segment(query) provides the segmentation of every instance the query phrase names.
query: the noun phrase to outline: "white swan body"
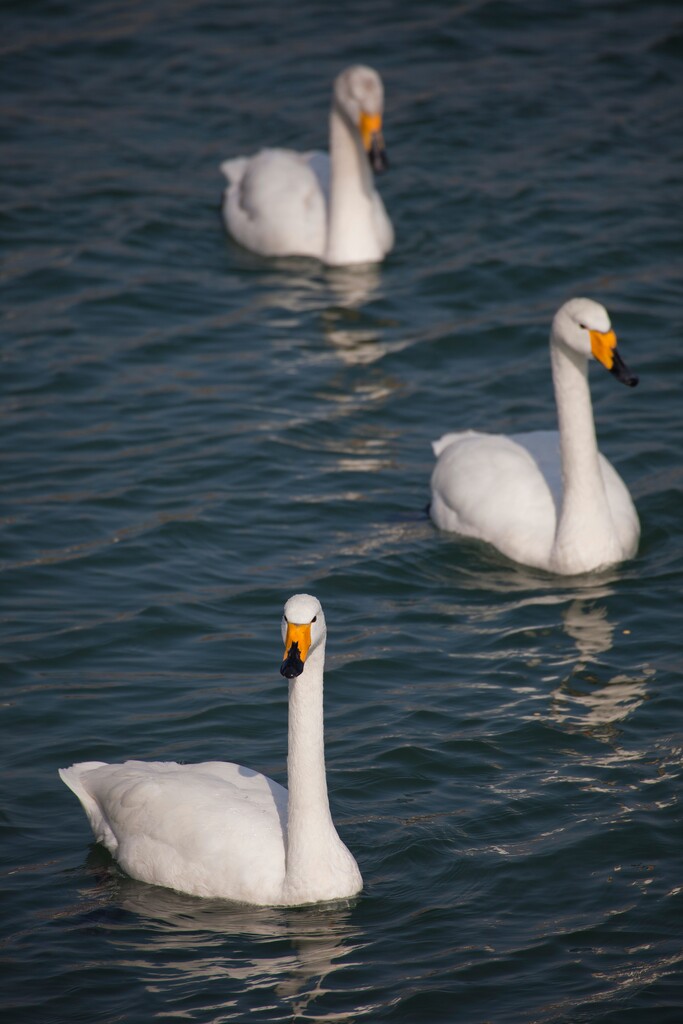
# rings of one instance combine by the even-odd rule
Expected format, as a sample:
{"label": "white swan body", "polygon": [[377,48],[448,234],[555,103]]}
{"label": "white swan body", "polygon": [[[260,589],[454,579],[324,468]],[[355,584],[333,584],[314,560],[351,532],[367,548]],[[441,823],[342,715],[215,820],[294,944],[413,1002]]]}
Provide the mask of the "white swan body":
{"label": "white swan body", "polygon": [[557,407],[559,431],[539,431],[505,436],[468,431],[445,435],[432,445],[437,461],[431,479],[430,517],[439,528],[486,541],[513,560],[556,573],[575,574],[591,571],[632,557],[637,550],[640,528],[637,513],[625,484],[606,458],[598,451],[587,375],[588,359],[591,353],[624,383],[634,386],[637,382],[616,352],[616,339],[605,308],[589,299],[572,299],[560,308],[554,319],[550,339],[552,373]]}
{"label": "white swan body", "polygon": [[383,203],[374,186],[372,169],[379,171],[386,166],[382,133],[383,89],[381,79],[373,69],[360,65],[348,68],[335,79],[330,117],[329,153],[316,152],[299,153],[288,149],[266,148],[251,157],[239,157],[225,161],[220,167],[228,181],[223,203],[223,217],[228,231],[241,245],[264,256],[311,256],[331,265],[380,262],[393,245],[394,233]]}
{"label": "white swan body", "polygon": [[199,896],[224,898],[257,905],[294,905],[350,897],[363,887],[357,863],[338,835],[330,814],[325,772],[323,737],[323,674],[326,628],[320,603],[311,595],[294,595],[285,606],[282,627],[286,658],[280,670],[289,681],[289,715],[288,790],[268,777],[233,763],[215,762],[187,765],[172,763],[129,761],[122,764],[82,763],[60,771],[60,776],[81,802],[97,840],[105,846],[128,874],[139,880]]}

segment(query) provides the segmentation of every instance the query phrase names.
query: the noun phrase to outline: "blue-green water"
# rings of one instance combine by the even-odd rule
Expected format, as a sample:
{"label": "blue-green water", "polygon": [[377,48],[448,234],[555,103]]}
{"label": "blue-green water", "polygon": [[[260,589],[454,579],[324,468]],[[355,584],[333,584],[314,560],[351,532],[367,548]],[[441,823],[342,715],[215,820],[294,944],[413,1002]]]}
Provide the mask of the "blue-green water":
{"label": "blue-green water", "polygon": [[[3,4],[0,233],[3,255],[1,519],[2,763],[2,1018],[10,1024],[305,1021],[485,1024],[669,1024],[683,1014],[681,767],[683,744],[680,600],[682,582],[681,221],[683,21],[678,3],[627,0],[595,2],[362,3],[52,2]],[[285,781],[286,689],[279,674],[281,608],[287,596],[303,589],[321,597],[327,615],[326,746],[332,812],[365,877],[365,890],[352,904],[275,911],[200,901],[125,879],[91,836],[84,815],[55,770],[82,759],[237,760]],[[433,437],[464,426],[509,431],[554,425],[546,336],[556,306],[577,293],[605,303],[640,387],[630,392],[595,365],[591,377],[600,444],[631,488],[644,528],[638,557],[611,572],[571,580],[517,568],[490,550],[436,533],[426,516]],[[376,66],[385,80],[390,168],[380,187],[396,229],[397,247],[381,268],[331,272],[305,260],[263,261],[229,242],[220,224],[220,160],[272,142],[306,148],[325,145],[330,83],[338,69],[359,60]]]}

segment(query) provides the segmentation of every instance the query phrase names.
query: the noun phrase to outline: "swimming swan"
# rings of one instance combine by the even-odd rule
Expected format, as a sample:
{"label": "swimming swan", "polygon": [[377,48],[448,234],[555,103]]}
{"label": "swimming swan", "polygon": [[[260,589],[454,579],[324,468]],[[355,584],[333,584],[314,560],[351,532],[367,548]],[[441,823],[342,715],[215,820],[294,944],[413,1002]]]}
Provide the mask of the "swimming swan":
{"label": "swimming swan", "polygon": [[318,599],[299,593],[287,601],[281,626],[286,656],[280,671],[289,681],[289,733],[288,774],[289,790],[256,771],[231,763],[217,762],[183,765],[170,762],[82,763],[59,771],[62,779],[81,801],[94,833],[132,878],[199,896],[224,898],[257,905],[295,905],[348,897],[360,891],[363,883],[356,861],[338,836],[330,814],[325,773],[323,737],[323,673],[327,625]]}
{"label": "swimming swan", "polygon": [[538,431],[507,436],[468,431],[445,435],[431,445],[437,458],[431,481],[432,497],[430,516],[438,528],[486,541],[517,562],[563,574],[578,574],[619,562],[634,555],[638,545],[640,529],[637,513],[625,484],[597,447],[587,370],[590,353],[622,382],[633,387],[639,381],[628,369],[615,348],[617,340],[604,307],[590,299],[576,298],[563,305],[554,317],[550,338],[551,365],[560,431]]}
{"label": "swimming swan", "polygon": [[382,201],[374,186],[372,170],[379,172],[387,167],[382,131],[383,87],[378,73],[369,67],[357,65],[342,71],[334,82],[329,128],[329,154],[317,151],[301,153],[285,149],[264,149],[250,157],[238,157],[222,162],[221,169],[228,181],[223,204],[223,216],[228,231],[241,245],[264,256],[311,256],[333,265],[380,262],[393,245],[394,233]]}

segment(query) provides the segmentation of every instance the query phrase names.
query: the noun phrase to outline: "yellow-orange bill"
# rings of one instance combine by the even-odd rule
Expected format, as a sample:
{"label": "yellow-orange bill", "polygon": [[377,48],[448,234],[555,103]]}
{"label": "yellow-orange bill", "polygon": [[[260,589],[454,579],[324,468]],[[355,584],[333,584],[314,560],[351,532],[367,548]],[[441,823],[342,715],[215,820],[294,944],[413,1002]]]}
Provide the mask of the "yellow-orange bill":
{"label": "yellow-orange bill", "polygon": [[612,330],[603,333],[595,330],[590,330],[591,348],[594,356],[607,370],[612,370],[614,362],[615,350],[617,343],[616,333]]}
{"label": "yellow-orange bill", "polygon": [[382,132],[382,118],[380,114],[375,114],[371,115],[363,112],[360,116],[359,125],[359,129],[365,150],[369,152],[372,144],[372,138]]}
{"label": "yellow-orange bill", "polygon": [[298,624],[288,623],[286,632],[284,657],[287,658],[290,650],[293,643],[297,643],[301,661],[305,662],[307,654],[311,644],[311,624]]}

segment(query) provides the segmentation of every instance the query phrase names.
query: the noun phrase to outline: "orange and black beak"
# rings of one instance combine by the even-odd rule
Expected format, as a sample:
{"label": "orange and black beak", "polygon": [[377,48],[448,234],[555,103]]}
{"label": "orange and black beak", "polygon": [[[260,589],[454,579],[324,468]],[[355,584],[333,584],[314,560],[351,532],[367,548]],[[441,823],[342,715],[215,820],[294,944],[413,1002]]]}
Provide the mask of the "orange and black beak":
{"label": "orange and black beak", "polygon": [[280,672],[285,678],[290,679],[297,677],[303,672],[305,662],[311,643],[311,624],[295,624],[288,621],[285,642],[284,660],[280,668]]}
{"label": "orange and black beak", "polygon": [[592,352],[596,359],[620,381],[628,386],[632,387],[638,385],[638,376],[632,373],[621,357],[617,350],[617,339],[614,331],[601,332],[594,330],[590,330],[591,346]]}
{"label": "orange and black beak", "polygon": [[372,168],[375,173],[381,173],[389,167],[382,132],[382,114],[367,114],[363,112],[360,116],[359,127],[361,138]]}

